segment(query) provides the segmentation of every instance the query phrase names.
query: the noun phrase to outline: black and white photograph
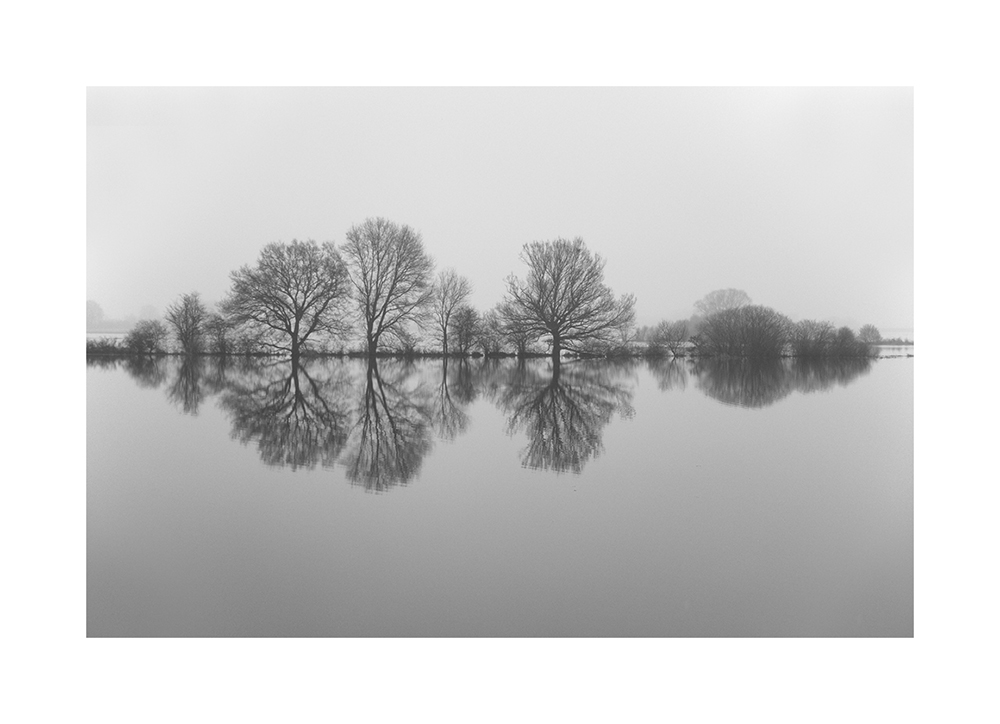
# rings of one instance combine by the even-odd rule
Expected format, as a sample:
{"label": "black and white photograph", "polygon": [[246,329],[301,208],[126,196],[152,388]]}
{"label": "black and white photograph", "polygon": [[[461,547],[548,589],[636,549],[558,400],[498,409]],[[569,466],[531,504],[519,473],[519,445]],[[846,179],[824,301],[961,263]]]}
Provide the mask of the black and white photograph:
{"label": "black and white photograph", "polygon": [[991,380],[1000,149],[997,138],[995,23],[984,4],[730,2],[585,4],[554,0],[477,5],[449,0],[258,4],[180,0],[167,6],[100,0],[5,7],[3,147],[6,401],[3,489],[4,721],[199,722],[852,722],[995,720],[997,495],[992,473],[997,395]]}
{"label": "black and white photograph", "polygon": [[92,637],[905,637],[913,636],[913,88],[94,88],[87,95],[87,634]]}

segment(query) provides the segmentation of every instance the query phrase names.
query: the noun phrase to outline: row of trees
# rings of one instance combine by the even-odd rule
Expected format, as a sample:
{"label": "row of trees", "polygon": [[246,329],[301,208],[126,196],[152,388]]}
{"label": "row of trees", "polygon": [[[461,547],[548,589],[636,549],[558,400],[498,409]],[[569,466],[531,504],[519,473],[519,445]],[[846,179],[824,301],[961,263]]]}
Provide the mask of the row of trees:
{"label": "row of trees", "polygon": [[[267,244],[254,265],[246,265],[231,273],[231,289],[216,312],[210,312],[196,293],[185,294],[166,310],[165,324],[150,319],[138,323],[125,342],[134,352],[149,353],[160,349],[171,334],[183,352],[191,354],[209,350],[223,354],[264,350],[287,354],[297,361],[306,347],[360,333],[369,359],[388,346],[396,350],[413,351],[420,333],[429,334],[444,355],[478,350],[488,355],[506,348],[522,355],[541,341],[546,343],[555,362],[564,350],[601,353],[616,347],[624,349],[634,338],[634,296],[616,296],[604,282],[604,259],[588,250],[581,238],[526,243],[520,256],[527,268],[526,276],[509,275],[502,302],[483,314],[470,305],[471,283],[450,268],[434,274],[434,264],[415,229],[378,217],[349,228],[343,246],[311,241]],[[876,330],[868,324],[858,339],[850,329],[809,321],[796,324],[772,309],[753,305],[748,295],[739,289],[715,290],[695,304],[696,314],[689,321],[664,322],[638,332],[651,351],[678,355],[689,347],[701,354],[740,356],[778,356],[790,350],[797,355],[866,354]]]}
{"label": "row of trees", "polygon": [[159,350],[170,333],[185,354],[210,350],[225,353],[257,347],[290,354],[294,361],[313,340],[343,338],[360,328],[369,358],[388,345],[396,349],[412,349],[416,342],[415,330],[430,331],[443,353],[468,353],[477,347],[490,354],[508,345],[520,353],[544,336],[549,340],[552,357],[557,360],[564,349],[582,350],[587,346],[626,338],[634,320],[634,299],[631,294],[617,299],[603,281],[604,260],[587,249],[582,239],[535,242],[524,246],[521,258],[529,267],[525,279],[510,275],[504,301],[483,315],[467,302],[472,290],[469,281],[449,268],[434,276],[434,265],[417,231],[382,218],[371,218],[349,229],[340,249],[330,242],[321,245],[311,241],[267,244],[254,265],[246,265],[231,273],[231,289],[216,313],[210,313],[196,292],[184,295],[166,311],[166,324],[147,319],[134,327],[125,344],[134,351],[144,353]]}

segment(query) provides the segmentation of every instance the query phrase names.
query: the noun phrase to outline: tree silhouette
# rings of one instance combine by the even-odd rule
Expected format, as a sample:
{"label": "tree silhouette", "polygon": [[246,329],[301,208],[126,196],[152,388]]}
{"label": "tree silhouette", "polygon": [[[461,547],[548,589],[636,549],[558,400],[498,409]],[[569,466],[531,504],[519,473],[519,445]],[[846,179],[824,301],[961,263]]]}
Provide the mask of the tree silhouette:
{"label": "tree silhouette", "polygon": [[201,301],[200,296],[197,292],[182,295],[177,302],[167,308],[165,316],[183,352],[189,354],[200,352],[203,348],[208,311]]}
{"label": "tree silhouette", "polygon": [[353,288],[353,296],[363,322],[369,358],[374,358],[383,335],[399,340],[406,332],[406,325],[411,322],[421,323],[428,312],[433,295],[431,280],[433,262],[425,252],[420,234],[407,225],[400,226],[386,219],[380,217],[367,219],[349,230],[343,252],[348,265],[350,282]]}
{"label": "tree silhouette", "polygon": [[470,283],[466,278],[459,275],[452,269],[440,271],[433,287],[433,295],[431,305],[432,315],[437,336],[442,345],[442,354],[448,354],[449,350],[448,342],[450,329],[452,325],[452,317],[470,295],[472,290]]}
{"label": "tree silhouette", "polygon": [[332,242],[318,246],[314,241],[301,242],[294,240],[290,244],[272,243],[264,247],[254,267],[244,266],[231,274],[232,289],[220,308],[234,323],[249,327],[252,333],[261,334],[260,343],[269,348],[288,352],[297,363],[302,348],[314,335],[343,333],[346,329],[343,307],[347,292],[345,267]]}
{"label": "tree silhouette", "polygon": [[545,334],[551,339],[553,360],[558,361],[562,348],[579,350],[584,344],[611,343],[631,327],[634,321],[634,299],[630,294],[617,299],[604,283],[604,260],[587,249],[580,237],[571,241],[560,239],[549,242],[535,242],[525,245],[521,257],[529,268],[527,277],[523,281],[512,275],[507,280],[507,292],[498,309],[503,325],[535,339]]}

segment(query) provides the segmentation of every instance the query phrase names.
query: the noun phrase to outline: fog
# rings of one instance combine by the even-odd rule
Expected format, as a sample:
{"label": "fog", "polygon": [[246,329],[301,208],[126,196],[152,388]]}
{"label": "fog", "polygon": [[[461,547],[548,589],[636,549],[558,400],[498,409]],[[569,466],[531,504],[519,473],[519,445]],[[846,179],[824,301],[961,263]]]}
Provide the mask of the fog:
{"label": "fog", "polygon": [[518,255],[525,242],[579,236],[607,261],[605,280],[616,293],[635,293],[638,325],[691,315],[694,302],[713,289],[735,287],[794,319],[817,318],[857,327],[867,322],[886,329],[913,328],[913,94],[911,88],[823,89],[575,88],[167,89],[90,88],[87,111],[87,294],[110,319],[139,313],[143,307],[162,310],[183,292],[198,291],[210,303],[225,296],[231,270],[254,261],[266,242],[299,239],[342,242],[349,226],[381,215],[419,230],[438,268],[453,267],[473,283],[472,303],[484,310],[500,300],[507,274],[524,272]]}

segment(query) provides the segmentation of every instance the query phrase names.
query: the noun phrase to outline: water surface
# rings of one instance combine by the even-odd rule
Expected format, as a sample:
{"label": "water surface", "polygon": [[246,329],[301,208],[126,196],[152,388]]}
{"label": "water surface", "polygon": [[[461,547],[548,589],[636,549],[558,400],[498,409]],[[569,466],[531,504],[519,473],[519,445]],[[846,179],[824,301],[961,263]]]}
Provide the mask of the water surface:
{"label": "water surface", "polygon": [[564,361],[556,371],[548,360],[395,361],[311,360],[294,369],[288,361],[155,359],[88,361],[88,636],[913,636],[913,359],[813,364],[786,360],[764,365],[707,361]]}

